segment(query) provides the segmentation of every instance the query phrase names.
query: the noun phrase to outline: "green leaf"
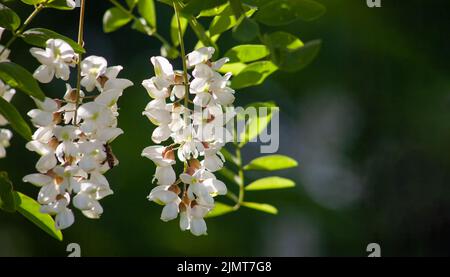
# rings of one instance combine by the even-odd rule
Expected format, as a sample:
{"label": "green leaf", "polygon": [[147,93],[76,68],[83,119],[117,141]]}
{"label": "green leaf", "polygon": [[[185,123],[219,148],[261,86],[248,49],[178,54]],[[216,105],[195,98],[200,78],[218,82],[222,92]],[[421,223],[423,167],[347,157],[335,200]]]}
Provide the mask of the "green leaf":
{"label": "green leaf", "polygon": [[226,161],[230,162],[236,165],[238,164],[238,160],[237,157],[230,153],[227,149],[223,148],[222,148],[220,152],[222,153]]}
{"label": "green leaf", "polygon": [[67,6],[67,1],[65,0],[54,0],[52,1],[51,1],[47,4],[44,5],[47,7],[52,8],[60,10],[71,10],[75,9]]}
{"label": "green leaf", "polygon": [[161,48],[161,55],[169,59],[174,59],[178,57],[179,56],[179,52],[177,48],[167,44],[163,44]]}
{"label": "green leaf", "polygon": [[[231,7],[228,6],[222,13],[216,16],[215,16],[210,25],[209,30],[211,36],[213,36],[217,34],[220,34],[234,27],[238,22],[231,8]],[[250,17],[256,10],[256,8],[252,7],[244,6],[246,7],[246,11],[245,16]]]}
{"label": "green leaf", "polygon": [[247,64],[241,63],[225,63],[219,70],[219,72],[224,73],[231,72],[233,76],[234,76],[238,75],[241,71],[247,67]]}
{"label": "green leaf", "polygon": [[304,68],[310,64],[315,58],[319,52],[321,47],[321,40],[315,40],[313,41],[307,42],[304,46],[294,50],[287,49],[286,51],[275,52],[272,58],[279,68],[284,71],[292,72],[300,70]]}
{"label": "green leaf", "polygon": [[262,190],[281,189],[290,188],[295,187],[295,182],[289,179],[275,176],[271,176],[273,177],[268,177],[257,180],[245,187],[245,190],[250,191]]}
{"label": "green leaf", "polygon": [[214,53],[215,57],[218,53],[218,47],[213,39],[213,37],[210,33],[205,30],[203,26],[199,23],[197,19],[191,16],[188,20],[190,26],[198,38],[201,42],[202,46],[210,46],[214,47],[217,51]]}
{"label": "green leaf", "polygon": [[[178,46],[179,45],[178,30],[178,24],[176,16],[174,15],[171,20],[171,27],[170,31],[171,39],[173,43],[174,46]],[[182,34],[184,36],[186,30],[188,25],[188,18],[187,20],[184,16],[180,16],[180,22]]]}
{"label": "green leaf", "polygon": [[45,0],[21,0],[21,2],[22,2],[29,5],[36,5],[40,3],[47,1]]}
{"label": "green leaf", "polygon": [[248,202],[243,202],[242,205],[248,208],[258,210],[267,213],[271,214],[276,215],[278,212],[277,208],[269,204],[262,203]]}
{"label": "green leaf", "polygon": [[304,45],[303,43],[300,39],[293,35],[287,32],[282,31],[278,31],[270,34],[265,34],[264,39],[265,43],[272,49],[286,49],[295,50],[303,46]]}
{"label": "green leaf", "polygon": [[43,92],[40,88],[37,82],[33,77],[32,74],[22,67],[14,63],[10,62],[2,62],[0,65],[0,79],[2,80],[10,86],[19,90],[42,101],[46,98]]}
{"label": "green leaf", "polygon": [[232,32],[233,38],[234,38],[239,41],[246,42],[252,41],[258,37],[260,33],[260,29],[258,23],[253,19],[249,18],[244,15],[242,15],[237,24],[234,27]]}
{"label": "green leaf", "polygon": [[6,28],[6,29],[14,31],[19,27],[21,22],[20,18],[13,10],[2,4],[0,4],[0,27]]}
{"label": "green leaf", "polygon": [[203,9],[197,17],[199,18],[202,17],[210,17],[215,16],[220,14],[229,6],[229,2],[226,2],[226,3],[219,6],[216,6],[212,8],[208,9]]}
{"label": "green leaf", "polygon": [[224,177],[230,181],[234,182],[235,184],[239,185],[241,184],[241,180],[239,177],[239,176],[229,169],[225,167],[222,168],[222,169],[217,172],[222,175]]}
{"label": "green leaf", "polygon": [[[260,133],[265,129],[270,122],[272,118],[273,113],[280,109],[272,102],[258,102],[247,105],[245,111],[252,111],[248,108],[253,108],[252,110],[257,112],[253,114],[249,114],[250,118],[246,119],[244,114],[239,114],[237,119],[247,120],[244,132],[240,133],[240,147],[244,146],[247,143],[255,140]],[[263,113],[261,108],[265,108],[265,112]]]}
{"label": "green leaf", "polygon": [[125,25],[131,21],[132,18],[133,17],[120,9],[116,7],[112,8],[108,9],[105,13],[103,17],[103,29],[105,33],[113,32],[114,31]]}
{"label": "green leaf", "polygon": [[276,65],[270,61],[259,61],[251,64],[244,68],[238,75],[233,78],[231,83],[231,87],[235,89],[239,89],[247,87],[259,85],[259,84],[263,83],[266,78],[273,73],[278,69]]}
{"label": "green leaf", "polygon": [[251,44],[247,44],[245,45],[239,45],[232,48],[226,52],[224,56],[229,58],[231,63],[241,62],[244,63],[255,61],[267,57],[270,53],[269,49],[265,45]]}
{"label": "green leaf", "polygon": [[155,5],[153,0],[139,0],[138,5],[138,10],[142,17],[145,19],[149,26],[156,30],[156,24],[157,26],[156,18],[156,14]]}
{"label": "green leaf", "polygon": [[61,231],[55,228],[55,223],[53,219],[50,215],[41,213],[40,210],[40,204],[33,199],[19,192],[15,192],[16,197],[17,209],[23,216],[54,238],[62,242],[63,237]]}
{"label": "green leaf", "polygon": [[248,164],[244,167],[244,170],[261,170],[272,171],[286,169],[298,166],[298,162],[293,159],[287,156],[281,155],[268,155],[266,156],[260,157],[253,160]]}
{"label": "green leaf", "polygon": [[85,49],[78,44],[78,43],[67,37],[50,30],[42,28],[35,28],[25,31],[22,35],[22,39],[28,44],[36,46],[46,48],[46,41],[49,39],[61,39],[68,43],[74,50],[75,52],[80,53],[85,53]]}
{"label": "green leaf", "polygon": [[138,0],[126,0],[127,6],[131,9],[133,9],[136,5],[138,2]]}
{"label": "green leaf", "polygon": [[7,212],[15,212],[16,210],[16,203],[12,183],[9,178],[7,172],[2,171],[1,173],[0,171],[0,209],[1,209]]}
{"label": "green leaf", "polygon": [[223,203],[219,202],[216,201],[213,210],[212,210],[208,213],[206,217],[208,218],[220,216],[231,212],[233,211],[233,207]]}
{"label": "green leaf", "polygon": [[227,1],[225,0],[190,0],[184,7],[182,10],[182,13],[187,15],[191,15],[195,16],[203,11],[205,11],[218,7],[222,5]]}
{"label": "green leaf", "polygon": [[23,137],[27,140],[31,140],[32,134],[31,130],[30,128],[21,115],[14,106],[1,97],[0,98],[0,114],[4,116],[14,130]]}
{"label": "green leaf", "polygon": [[324,14],[326,10],[325,6],[315,1],[309,0],[273,0],[268,3],[262,6],[259,11],[256,15],[256,19],[261,23],[271,26],[279,26],[289,24],[301,19],[305,21],[310,21],[314,20],[318,18]]}

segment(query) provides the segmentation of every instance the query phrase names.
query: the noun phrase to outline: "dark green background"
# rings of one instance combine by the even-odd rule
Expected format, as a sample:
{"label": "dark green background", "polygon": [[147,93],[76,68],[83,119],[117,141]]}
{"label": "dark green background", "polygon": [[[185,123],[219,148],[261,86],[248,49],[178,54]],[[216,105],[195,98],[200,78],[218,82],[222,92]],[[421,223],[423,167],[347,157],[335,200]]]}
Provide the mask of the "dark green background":
{"label": "dark green background", "polygon": [[[247,200],[271,203],[279,208],[279,215],[274,216],[243,208],[239,212],[207,220],[209,236],[198,238],[179,230],[177,221],[166,223],[159,221],[160,207],[147,201],[154,169],[151,161],[140,157],[141,149],[151,144],[152,126],[141,114],[149,98],[139,83],[153,74],[149,58],[159,53],[159,41],[126,28],[110,34],[103,34],[101,23],[102,14],[110,5],[107,1],[87,0],[86,47],[88,53],[107,57],[110,65],[120,64],[125,68],[121,76],[131,79],[136,84],[121,97],[119,125],[126,133],[114,142],[113,148],[121,164],[107,175],[115,194],[101,201],[106,211],[100,220],[89,220],[76,211],[76,224],[64,232],[64,243],[57,242],[17,214],[0,213],[0,255],[66,256],[65,246],[72,241],[81,244],[82,256],[192,256],[317,256],[365,256],[367,243],[378,242],[382,248],[382,255],[433,256],[450,254],[450,105],[449,30],[450,22],[448,1],[398,1],[382,0],[383,8],[367,9],[365,0],[321,1],[329,10],[320,20],[310,23],[298,22],[284,29],[297,35],[305,41],[319,38],[323,40],[323,48],[314,63],[299,73],[276,72],[261,86],[236,92],[237,104],[243,105],[255,101],[275,100],[281,108],[280,147],[279,153],[291,155],[300,161],[299,168],[283,171],[280,175],[296,179],[296,189],[248,193]],[[16,135],[8,152],[8,158],[0,161],[0,168],[9,172],[17,190],[35,196],[39,189],[20,182],[23,176],[33,172],[38,156],[23,149],[25,141]],[[67,12],[46,10],[32,23],[32,27],[46,27],[76,39],[78,11]],[[11,59],[33,71],[39,64],[28,52],[29,46],[16,41]],[[172,10],[158,3],[158,20],[160,32],[168,38],[168,26]],[[60,79],[49,85],[41,85],[48,96],[62,97],[66,88]],[[12,100],[24,115],[33,105],[31,100],[19,94]],[[228,33],[219,42],[222,53],[236,43]],[[246,162],[258,155],[258,145],[249,145],[244,152]],[[24,18],[32,9],[18,2],[11,6]],[[192,33],[187,33],[187,47],[192,48],[196,42]],[[253,174],[250,179],[263,175]]]}

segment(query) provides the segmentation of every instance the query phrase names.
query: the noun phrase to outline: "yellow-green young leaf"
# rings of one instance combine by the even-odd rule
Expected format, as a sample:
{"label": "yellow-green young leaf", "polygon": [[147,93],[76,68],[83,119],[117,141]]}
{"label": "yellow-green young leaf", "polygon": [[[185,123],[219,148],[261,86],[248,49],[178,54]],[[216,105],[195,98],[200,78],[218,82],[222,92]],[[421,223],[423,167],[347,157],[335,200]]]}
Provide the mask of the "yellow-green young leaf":
{"label": "yellow-green young leaf", "polygon": [[199,18],[202,17],[210,17],[215,16],[220,14],[229,6],[229,2],[225,2],[227,3],[208,9],[204,10],[203,9],[197,17]]}
{"label": "yellow-green young leaf", "polygon": [[218,171],[218,173],[230,181],[240,186],[241,180],[239,177],[239,176],[229,169],[225,167],[222,168],[222,169]]}
{"label": "yellow-green young leaf", "polygon": [[238,75],[233,78],[231,83],[231,87],[235,89],[239,89],[247,87],[259,85],[259,84],[263,83],[266,78],[277,70],[279,68],[275,64],[270,61],[258,61],[248,65]]}
{"label": "yellow-green young leaf", "polygon": [[[211,36],[218,34],[220,34],[232,28],[238,23],[238,18],[237,20],[231,8],[231,7],[228,6],[222,13],[216,16],[215,16],[210,25],[209,31]],[[246,13],[244,14],[248,17],[252,16],[256,10],[256,8],[252,7],[245,6]]]}
{"label": "yellow-green young leaf", "polygon": [[[171,39],[173,43],[174,46],[178,46],[179,45],[178,30],[178,22],[176,16],[174,15],[171,20],[171,26],[170,31]],[[180,23],[183,37],[186,30],[188,25],[188,21],[184,16],[180,16]]]}
{"label": "yellow-green young leaf", "polygon": [[239,45],[232,48],[226,52],[224,56],[229,58],[231,63],[241,62],[244,63],[255,61],[264,58],[270,54],[269,49],[265,45],[253,44],[245,44],[243,45]]}
{"label": "yellow-green young leaf", "polygon": [[287,32],[282,31],[278,31],[268,34],[264,35],[264,40],[271,50],[287,50],[285,49],[295,50],[303,46],[304,45],[302,41],[297,37]]}
{"label": "yellow-green young leaf", "polygon": [[298,165],[297,161],[287,156],[281,155],[268,155],[266,156],[260,157],[253,160],[248,164],[244,167],[244,170],[263,170],[270,171],[286,169],[290,168],[295,167]]}
{"label": "yellow-green young leaf", "polygon": [[16,204],[12,183],[9,179],[8,174],[5,172],[0,172],[0,209],[1,209],[8,212],[15,212],[16,210]]}
{"label": "yellow-green young leaf", "polygon": [[233,76],[235,76],[239,74],[243,69],[247,67],[247,64],[241,63],[225,63],[219,70],[219,72],[224,73],[231,72]]}
{"label": "yellow-green young leaf", "polygon": [[268,177],[259,179],[253,182],[247,186],[246,185],[245,190],[250,191],[262,190],[281,189],[290,188],[295,187],[295,182],[289,179],[281,177],[273,176],[272,177]]}
{"label": "yellow-green young leaf", "polygon": [[258,102],[247,105],[244,113],[238,113],[238,120],[246,120],[245,130],[240,134],[240,147],[251,141],[255,141],[257,137],[267,126],[270,122],[272,118],[273,113],[278,111],[280,109],[272,102]]}
{"label": "yellow-green young leaf", "polygon": [[138,2],[138,0],[126,0],[127,6],[131,9],[133,9],[136,5]]}
{"label": "yellow-green young leaf", "polygon": [[132,16],[128,14],[120,9],[116,7],[112,8],[108,9],[105,13],[103,17],[103,29],[105,33],[113,32],[114,31],[125,25],[132,20]]}
{"label": "yellow-green young leaf", "polygon": [[213,210],[212,210],[208,213],[206,217],[208,218],[220,216],[231,212],[233,211],[233,207],[226,204],[221,203],[216,201]]}
{"label": "yellow-green young leaf", "polygon": [[19,27],[21,22],[19,17],[13,10],[2,4],[0,4],[0,27],[6,28],[6,29],[14,31],[15,30]]}
{"label": "yellow-green young leaf", "polygon": [[15,192],[16,199],[17,211],[34,224],[40,228],[48,234],[57,240],[62,241],[63,237],[61,231],[55,228],[55,223],[53,219],[50,215],[41,213],[40,210],[40,204],[33,199],[19,192]]}
{"label": "yellow-green young leaf", "polygon": [[182,13],[187,15],[191,15],[195,16],[199,14],[203,11],[208,11],[214,8],[217,8],[227,2],[227,0],[206,0],[208,1],[202,0],[190,0],[184,7],[182,10]]}
{"label": "yellow-green young leaf", "polygon": [[262,203],[248,202],[243,202],[242,205],[248,208],[253,209],[267,213],[276,215],[278,212],[277,208],[269,204]]}
{"label": "yellow-green young leaf", "polygon": [[67,0],[51,0],[46,4],[44,5],[47,7],[52,8],[60,10],[71,10],[75,8],[72,8],[67,5]]}
{"label": "yellow-green young leaf", "polygon": [[218,55],[219,51],[218,52],[218,47],[215,42],[218,38],[218,36],[214,36],[205,30],[203,26],[199,23],[197,19],[191,16],[188,20],[190,26],[200,41],[202,43],[197,43],[195,49],[197,49],[200,47],[207,46],[211,46],[215,48],[216,50],[214,54],[214,58]]}
{"label": "yellow-green young leaf", "polygon": [[279,26],[289,24],[294,22],[300,19],[306,21],[310,21],[314,20],[318,18],[324,14],[326,10],[325,6],[315,1],[311,0],[273,0],[260,7],[260,8],[256,16],[257,20],[262,23],[269,26]]}
{"label": "yellow-green young leaf", "polygon": [[156,12],[155,7],[154,0],[139,0],[138,5],[138,10],[141,15],[146,21],[150,27],[152,27],[155,31],[157,25],[156,20]]}
{"label": "yellow-green young leaf", "polygon": [[133,23],[131,27],[133,29],[143,33],[147,35],[153,35],[154,31],[148,24],[145,19],[141,17],[142,18],[138,18],[134,19]]}
{"label": "yellow-green young leaf", "polygon": [[14,130],[24,138],[27,140],[31,140],[32,133],[30,128],[21,115],[13,105],[1,97],[0,98],[0,114],[4,116],[4,117],[9,123]]}
{"label": "yellow-green young leaf", "polygon": [[315,58],[319,52],[321,47],[321,40],[315,40],[306,43],[305,45],[295,50],[286,49],[286,51],[282,51],[277,54],[273,55],[272,54],[272,58],[279,68],[284,71],[292,72],[300,70],[304,68],[310,64]]}
{"label": "yellow-green young leaf", "polygon": [[237,158],[226,149],[224,148],[222,148],[220,152],[222,153],[224,157],[227,162],[230,162],[236,165],[238,162]]}
{"label": "yellow-green young leaf", "polygon": [[22,2],[29,5],[36,5],[40,3],[47,1],[45,0],[21,0],[21,2]]}
{"label": "yellow-green young leaf", "polygon": [[14,63],[10,62],[2,62],[0,65],[0,80],[8,84],[8,85],[21,91],[40,100],[44,100],[45,96],[43,92],[40,88],[37,82],[33,77],[32,74],[22,67]]}
{"label": "yellow-green young leaf", "polygon": [[67,37],[50,30],[42,28],[35,28],[25,31],[21,36],[24,41],[29,44],[32,45],[45,48],[47,39],[61,39],[68,43],[74,50],[75,52],[80,53],[85,53],[85,49],[78,44],[78,43]]}

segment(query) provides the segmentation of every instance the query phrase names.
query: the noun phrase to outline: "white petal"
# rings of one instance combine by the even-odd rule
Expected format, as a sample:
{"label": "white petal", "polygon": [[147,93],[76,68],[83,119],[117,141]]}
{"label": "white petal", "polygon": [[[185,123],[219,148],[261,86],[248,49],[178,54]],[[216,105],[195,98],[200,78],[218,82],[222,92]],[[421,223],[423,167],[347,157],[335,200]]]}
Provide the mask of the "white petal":
{"label": "white petal", "polygon": [[178,215],[179,210],[178,205],[176,202],[172,202],[164,206],[164,207],[161,214],[161,220],[165,222],[175,219]]}

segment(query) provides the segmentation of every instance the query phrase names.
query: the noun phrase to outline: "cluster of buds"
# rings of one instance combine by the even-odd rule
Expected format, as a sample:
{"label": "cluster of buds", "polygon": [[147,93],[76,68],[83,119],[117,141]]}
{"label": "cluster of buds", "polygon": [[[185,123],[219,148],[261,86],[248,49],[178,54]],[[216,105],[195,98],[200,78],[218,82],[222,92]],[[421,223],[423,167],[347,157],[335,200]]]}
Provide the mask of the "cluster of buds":
{"label": "cluster of buds", "polygon": [[[232,135],[224,128],[225,124],[234,117],[234,91],[228,85],[231,73],[221,75],[218,71],[229,59],[223,58],[215,62],[210,61],[215,49],[211,47],[204,47],[190,53],[185,57],[188,69],[192,69],[192,79],[187,72],[174,71],[169,61],[163,57],[152,57],[150,62],[154,65],[155,76],[141,82],[152,99],[148,104],[143,113],[151,122],[157,126],[152,135],[153,142],[160,145],[149,146],[143,150],[142,155],[152,160],[156,165],[154,180],[158,184],[150,193],[148,199],[164,206],[160,220],[167,221],[175,219],[180,215],[180,230],[188,230],[196,236],[207,234],[207,228],[204,218],[214,207],[214,196],[227,194],[227,189],[224,183],[215,177],[214,172],[222,168],[225,160],[220,151],[223,146],[232,139]],[[174,168],[178,159],[184,166],[183,172],[177,176]],[[159,144],[171,140],[170,144],[166,146]],[[189,99],[190,94],[194,96],[193,100]]]}
{"label": "cluster of buds", "polygon": [[[24,181],[31,183],[41,188],[37,199],[41,206],[41,212],[55,216],[55,224],[57,229],[64,229],[74,224],[74,216],[72,211],[69,207],[70,202],[88,218],[99,218],[104,210],[98,201],[113,193],[104,174],[119,163],[112,153],[110,143],[123,132],[117,125],[118,108],[117,103],[118,99],[126,88],[133,85],[131,81],[116,77],[123,68],[119,66],[107,67],[107,62],[103,57],[95,56],[88,56],[81,63],[81,84],[89,95],[66,84],[66,91],[63,99],[54,99],[46,98],[42,101],[35,99],[37,109],[30,110],[28,114],[33,124],[37,128],[26,148],[37,153],[41,156],[36,165],[37,173],[24,176]],[[48,83],[55,77],[64,80],[69,80],[70,70],[78,61],[78,56],[69,44],[60,39],[49,39],[46,43],[46,49],[34,48],[30,49],[31,54],[41,63],[33,75],[39,82]],[[98,93],[93,92],[96,87]]]}

